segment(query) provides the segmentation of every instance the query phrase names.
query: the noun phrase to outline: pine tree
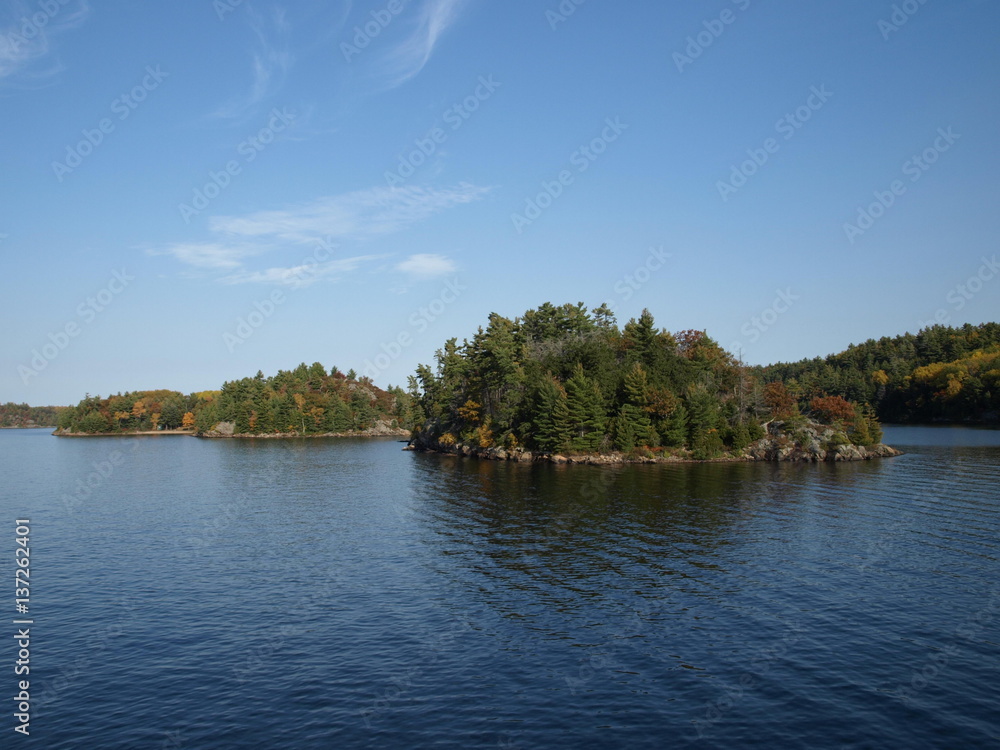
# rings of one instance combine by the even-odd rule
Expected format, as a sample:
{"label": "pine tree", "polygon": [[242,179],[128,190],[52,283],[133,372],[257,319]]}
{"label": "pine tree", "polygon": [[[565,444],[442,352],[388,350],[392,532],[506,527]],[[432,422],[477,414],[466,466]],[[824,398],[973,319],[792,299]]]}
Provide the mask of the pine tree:
{"label": "pine tree", "polygon": [[340,433],[347,432],[352,429],[352,415],[349,406],[339,397],[335,396],[328,412],[328,425],[330,431]]}
{"label": "pine tree", "polygon": [[655,435],[650,422],[648,414],[635,405],[626,403],[621,408],[615,422],[615,444],[618,449],[627,452],[632,450],[640,445],[650,446],[656,443],[650,438]]}
{"label": "pine tree", "polygon": [[712,430],[717,430],[718,424],[718,401],[703,387],[694,387],[689,390],[687,397],[688,415],[688,424],[689,428],[688,435],[689,443],[693,448]]}
{"label": "pine tree", "polygon": [[731,446],[735,452],[740,452],[747,448],[752,442],[749,430],[746,424],[740,422],[732,429]]}
{"label": "pine tree", "polygon": [[550,374],[542,381],[535,400],[534,439],[540,449],[547,452],[555,452],[565,449],[570,437],[567,396],[565,391]]}
{"label": "pine tree", "polygon": [[[646,369],[637,361],[625,376],[624,387],[626,402],[620,410],[618,419],[625,441],[632,441],[632,448],[636,444],[650,446],[657,445],[659,439],[650,419],[650,388]],[[622,450],[631,450],[631,448],[622,448]],[[622,425],[623,419],[627,426]]]}
{"label": "pine tree", "polygon": [[688,429],[688,411],[683,403],[678,403],[666,421],[666,426],[663,432],[663,441],[665,445],[673,447],[682,447],[687,443]]}
{"label": "pine tree", "polygon": [[639,360],[647,364],[652,364],[655,358],[657,335],[654,318],[648,309],[644,309],[638,320],[633,319],[626,323],[623,332],[626,340]]}
{"label": "pine tree", "polygon": [[883,439],[883,431],[881,425],[873,411],[869,411],[867,415],[869,426],[869,430],[873,445],[880,444]]}
{"label": "pine tree", "polygon": [[862,408],[858,407],[853,429],[849,434],[849,436],[853,443],[860,446],[870,446],[878,444],[882,441],[883,433],[881,426],[870,407]]}
{"label": "pine tree", "polygon": [[862,446],[867,446],[873,443],[872,437],[869,428],[868,420],[863,417],[860,417],[855,421],[853,430],[850,431],[849,436],[851,440],[855,445]]}
{"label": "pine tree", "polygon": [[576,451],[597,451],[601,445],[606,428],[606,412],[601,394],[596,384],[586,377],[582,365],[578,363],[573,376],[566,383],[567,402],[571,435],[570,448]]}

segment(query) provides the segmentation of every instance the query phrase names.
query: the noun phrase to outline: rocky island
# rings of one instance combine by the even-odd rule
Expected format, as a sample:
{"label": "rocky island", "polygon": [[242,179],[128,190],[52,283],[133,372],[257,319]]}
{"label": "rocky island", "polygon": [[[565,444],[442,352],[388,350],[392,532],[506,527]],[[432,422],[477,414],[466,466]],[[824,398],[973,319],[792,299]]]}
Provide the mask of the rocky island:
{"label": "rocky island", "polygon": [[702,331],[689,330],[672,333],[657,327],[648,310],[619,328],[611,310],[604,305],[588,311],[582,303],[556,306],[547,303],[514,319],[491,314],[487,327],[460,345],[452,338],[437,353],[437,367],[418,366],[414,394],[415,425],[410,449],[502,460],[595,463],[706,461],[852,461],[899,454],[881,443],[882,430],[871,406],[834,395],[804,393],[797,383],[767,382]]}

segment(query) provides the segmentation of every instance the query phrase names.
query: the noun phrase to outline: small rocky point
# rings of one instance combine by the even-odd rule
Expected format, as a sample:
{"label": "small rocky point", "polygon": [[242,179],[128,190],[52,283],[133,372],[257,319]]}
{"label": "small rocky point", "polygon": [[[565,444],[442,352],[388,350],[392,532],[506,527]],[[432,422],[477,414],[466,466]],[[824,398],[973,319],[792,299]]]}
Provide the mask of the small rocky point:
{"label": "small rocky point", "polygon": [[854,461],[902,455],[901,451],[881,443],[866,447],[843,442],[843,434],[829,426],[813,423],[788,430],[784,422],[772,421],[765,425],[766,435],[751,445],[745,452],[746,459],[757,461],[807,461],[811,462],[830,461]]}

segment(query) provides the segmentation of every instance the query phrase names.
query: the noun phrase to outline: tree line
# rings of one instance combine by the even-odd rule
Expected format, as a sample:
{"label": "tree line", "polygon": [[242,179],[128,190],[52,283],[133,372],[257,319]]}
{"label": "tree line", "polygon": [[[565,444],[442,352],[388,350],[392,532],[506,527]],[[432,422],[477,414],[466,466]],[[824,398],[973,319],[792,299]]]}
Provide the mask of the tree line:
{"label": "tree line", "polygon": [[932,326],[917,333],[869,340],[837,354],[791,363],[780,363],[757,369],[757,373],[766,382],[782,382],[800,403],[821,395],[838,395],[846,399],[870,405],[881,421],[900,423],[923,423],[935,421],[1000,422],[1000,323],[986,323],[979,325],[966,324],[960,327]]}
{"label": "tree line", "polygon": [[416,397],[417,436],[424,444],[520,447],[546,452],[685,452],[698,459],[739,452],[763,435],[762,422],[776,418],[804,425],[810,416],[833,418],[845,432],[844,439],[868,446],[882,437],[873,412],[838,396],[829,401],[802,404],[779,387],[768,388],[761,376],[739,362],[703,331],[687,330],[674,333],[658,328],[649,310],[620,327],[606,304],[588,311],[583,303],[555,306],[548,302],[514,319],[491,313],[487,327],[461,344],[453,337],[436,354],[436,366],[420,365],[410,385]]}
{"label": "tree line", "polygon": [[189,429],[205,433],[221,422],[232,423],[237,434],[318,434],[362,432],[380,421],[411,430],[424,442],[527,449],[549,452],[683,452],[702,459],[738,452],[763,435],[763,423],[776,418],[794,425],[812,419],[839,426],[844,440],[867,446],[881,440],[880,422],[996,421],[1000,412],[1000,325],[933,326],[917,333],[868,341],[829,357],[748,368],[699,329],[671,332],[657,327],[648,309],[621,327],[605,304],[589,310],[582,304],[544,304],[513,319],[494,313],[470,340],[449,339],[436,353],[434,366],[420,365],[406,388],[378,389],[369,378],[314,363],[268,377],[261,374],[224,383],[220,390],[188,394],[166,390],[128,392],[103,398],[87,396],[75,407],[33,407],[9,404],[0,407],[0,417],[15,424],[57,422],[61,429],[86,433]]}
{"label": "tree line", "polygon": [[25,403],[19,404],[8,402],[0,405],[0,427],[4,428],[21,427],[52,427],[57,425],[59,412],[67,407],[49,406],[32,407]]}
{"label": "tree line", "polygon": [[94,433],[117,433],[187,429],[201,433],[210,431],[220,423],[233,423],[234,433],[247,435],[348,433],[369,429],[381,420],[397,427],[412,423],[409,411],[411,397],[398,388],[380,389],[367,378],[358,378],[353,370],[345,374],[334,367],[328,372],[320,362],[309,366],[303,363],[293,370],[266,377],[259,371],[255,376],[225,382],[219,391],[206,391],[187,395],[170,390],[128,392],[104,398],[87,396],[77,406],[66,409],[59,419],[59,427],[71,432]]}

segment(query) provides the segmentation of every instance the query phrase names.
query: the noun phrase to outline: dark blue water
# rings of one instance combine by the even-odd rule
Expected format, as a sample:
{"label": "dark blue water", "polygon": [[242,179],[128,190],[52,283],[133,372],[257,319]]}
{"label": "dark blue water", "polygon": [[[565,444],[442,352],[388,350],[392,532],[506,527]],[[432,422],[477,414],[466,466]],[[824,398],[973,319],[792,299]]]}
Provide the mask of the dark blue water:
{"label": "dark blue water", "polygon": [[[0,431],[0,471],[3,477],[1,551],[13,579],[14,518],[31,519],[31,736],[33,746],[48,748],[666,748],[943,748],[1000,747],[1000,433],[956,428],[887,428],[886,440],[909,452],[896,459],[849,465],[526,466],[408,453],[392,440],[210,441],[185,437],[57,439],[42,431]],[[14,747],[10,701],[0,744]],[[1,693],[13,697],[16,677],[4,667]],[[7,634],[4,664],[16,654]],[[12,582],[4,606],[14,616]]]}

